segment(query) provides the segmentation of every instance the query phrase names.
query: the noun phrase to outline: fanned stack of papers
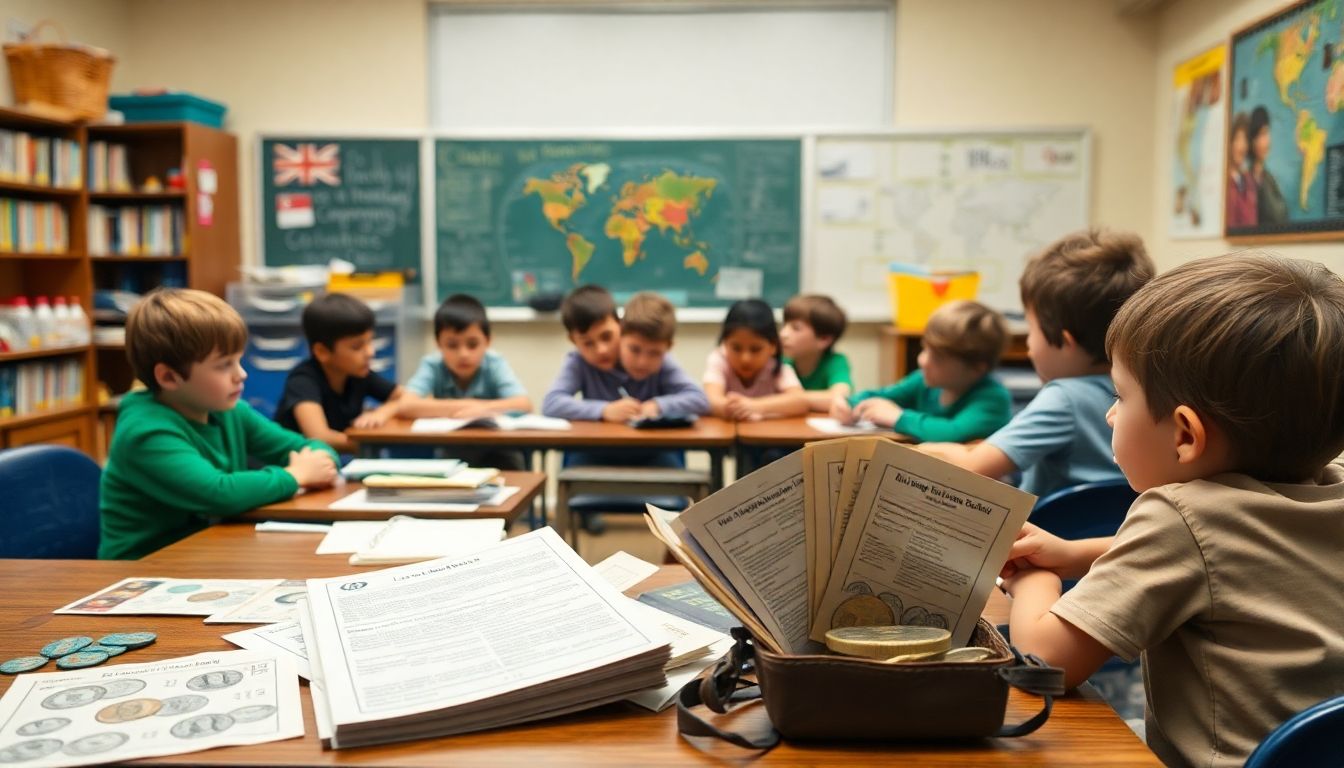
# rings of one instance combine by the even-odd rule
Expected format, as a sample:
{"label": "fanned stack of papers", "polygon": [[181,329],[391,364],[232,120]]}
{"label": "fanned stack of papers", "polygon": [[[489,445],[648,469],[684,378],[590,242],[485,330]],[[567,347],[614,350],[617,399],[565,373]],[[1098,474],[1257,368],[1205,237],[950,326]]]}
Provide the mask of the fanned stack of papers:
{"label": "fanned stack of papers", "polygon": [[509,431],[524,430],[562,431],[571,429],[570,421],[564,419],[544,416],[537,414],[524,414],[515,416],[501,415],[480,417],[472,419],[440,417],[415,419],[412,424],[412,432],[449,432],[465,428],[474,428],[495,429]]}
{"label": "fanned stack of papers", "polygon": [[678,516],[650,507],[648,525],[710,594],[750,630],[761,645],[780,654],[823,653],[825,633],[834,627],[907,624],[943,627],[951,631],[954,647],[967,643],[1015,538],[1031,509],[1036,497],[880,437],[853,437],[814,443],[753,473],[697,503]]}
{"label": "fanned stack of papers", "polygon": [[458,558],[449,558],[355,575],[308,581],[309,596],[299,613],[312,673],[311,688],[320,737],[332,747],[341,748],[448,735],[546,718],[620,700],[643,690],[665,685],[670,646],[660,631],[547,527]]}

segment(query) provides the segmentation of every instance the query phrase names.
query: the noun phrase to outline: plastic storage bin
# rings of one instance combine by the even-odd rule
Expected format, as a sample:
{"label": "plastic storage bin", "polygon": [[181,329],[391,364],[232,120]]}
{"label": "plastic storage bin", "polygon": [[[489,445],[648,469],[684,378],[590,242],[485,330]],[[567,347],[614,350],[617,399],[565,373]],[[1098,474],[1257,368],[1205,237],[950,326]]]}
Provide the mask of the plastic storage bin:
{"label": "plastic storage bin", "polygon": [[158,122],[191,121],[214,128],[222,128],[226,106],[186,92],[172,92],[152,95],[114,95],[109,98],[110,107],[123,113],[127,122]]}
{"label": "plastic storage bin", "polygon": [[954,300],[973,300],[977,297],[980,275],[976,271],[936,270],[925,266],[894,263],[890,265],[889,284],[893,315],[893,323],[902,330],[921,332],[926,325],[931,314],[940,306]]}

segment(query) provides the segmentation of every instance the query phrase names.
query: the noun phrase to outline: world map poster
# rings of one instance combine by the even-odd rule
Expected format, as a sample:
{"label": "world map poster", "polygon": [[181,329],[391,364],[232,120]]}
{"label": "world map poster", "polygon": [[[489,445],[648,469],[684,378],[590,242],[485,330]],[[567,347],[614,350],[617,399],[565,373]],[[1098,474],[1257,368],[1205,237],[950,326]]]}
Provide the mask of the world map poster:
{"label": "world map poster", "polygon": [[1233,35],[1228,120],[1224,229],[1228,237],[1269,235],[1306,236],[1322,233],[1344,233],[1344,0],[1312,0],[1293,5]]}

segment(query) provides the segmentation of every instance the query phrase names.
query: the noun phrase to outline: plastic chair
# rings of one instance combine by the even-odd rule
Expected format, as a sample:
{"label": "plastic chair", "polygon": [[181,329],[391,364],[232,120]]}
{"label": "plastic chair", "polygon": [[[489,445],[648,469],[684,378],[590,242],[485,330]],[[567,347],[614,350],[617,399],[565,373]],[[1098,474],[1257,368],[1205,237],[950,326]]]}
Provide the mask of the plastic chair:
{"label": "plastic chair", "polygon": [[1114,535],[1137,496],[1126,480],[1118,479],[1077,485],[1058,490],[1038,500],[1029,518],[1030,522],[1064,539],[1079,539]]}
{"label": "plastic chair", "polygon": [[1338,736],[1344,728],[1344,695],[1314,705],[1287,720],[1270,733],[1252,753],[1245,764],[1245,768],[1317,768],[1334,767],[1344,764],[1344,744]]}
{"label": "plastic chair", "polygon": [[69,447],[56,445],[34,445],[0,451],[0,527],[0,558],[92,559],[97,557],[100,534],[99,499],[100,467],[84,453]]}

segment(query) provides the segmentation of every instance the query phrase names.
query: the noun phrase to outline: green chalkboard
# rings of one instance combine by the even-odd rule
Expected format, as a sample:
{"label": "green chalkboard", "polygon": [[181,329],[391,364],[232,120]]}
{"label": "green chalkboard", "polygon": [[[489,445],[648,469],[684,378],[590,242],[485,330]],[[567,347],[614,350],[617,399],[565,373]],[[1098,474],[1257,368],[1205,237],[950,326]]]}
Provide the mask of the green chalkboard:
{"label": "green chalkboard", "polygon": [[271,265],[325,264],[333,258],[347,259],[363,271],[401,270],[418,280],[421,262],[420,139],[403,139],[285,136],[263,137],[260,150],[261,207],[264,264]]}
{"label": "green chalkboard", "polygon": [[801,139],[614,140],[436,140],[435,145],[435,235],[438,297],[468,291],[489,306],[519,306],[536,292],[563,292],[582,283],[600,283],[620,297],[637,290],[656,289],[680,307],[724,307],[735,299],[758,296],[778,306],[798,291],[800,278]]}

